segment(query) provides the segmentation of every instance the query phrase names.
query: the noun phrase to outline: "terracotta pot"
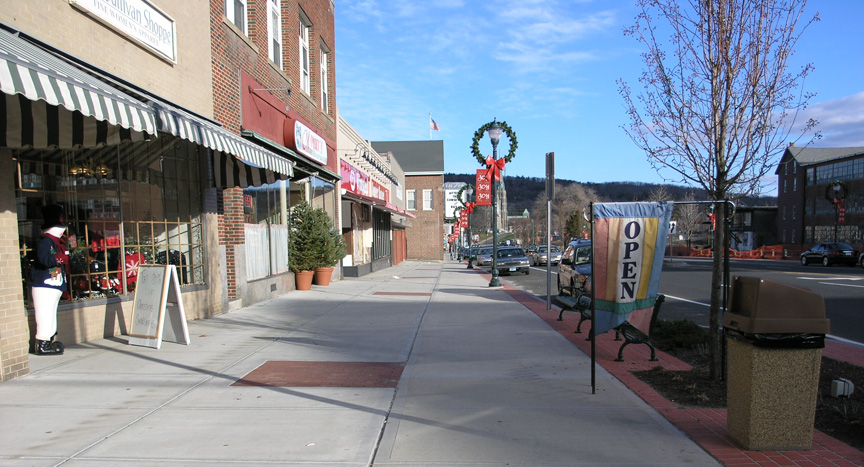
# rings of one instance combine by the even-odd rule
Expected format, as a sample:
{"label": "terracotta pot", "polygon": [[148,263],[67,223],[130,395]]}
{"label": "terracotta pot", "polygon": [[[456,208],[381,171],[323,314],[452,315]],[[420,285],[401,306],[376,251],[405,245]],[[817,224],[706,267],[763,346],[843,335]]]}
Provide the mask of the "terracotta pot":
{"label": "terracotta pot", "polygon": [[314,279],[316,285],[324,286],[328,286],[330,283],[334,267],[319,267],[314,270]]}
{"label": "terracotta pot", "polygon": [[311,270],[306,271],[299,271],[295,272],[296,290],[310,290],[311,288],[313,277],[315,273]]}

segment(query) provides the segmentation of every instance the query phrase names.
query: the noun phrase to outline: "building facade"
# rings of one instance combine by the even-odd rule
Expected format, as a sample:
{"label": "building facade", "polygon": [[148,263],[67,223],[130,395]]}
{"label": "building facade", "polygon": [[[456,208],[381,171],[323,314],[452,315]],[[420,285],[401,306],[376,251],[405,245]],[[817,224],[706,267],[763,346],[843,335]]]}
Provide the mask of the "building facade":
{"label": "building facade", "polygon": [[390,153],[396,160],[405,172],[406,211],[417,216],[412,221],[412,228],[407,231],[407,259],[425,261],[442,261],[446,244],[444,224],[444,154],[443,141],[392,141],[388,142],[371,142],[373,148],[379,153]]}
{"label": "building facade", "polygon": [[864,245],[864,147],[838,148],[813,148],[790,145],[785,151],[776,171],[778,178],[778,235],[780,243],[787,245],[790,253],[807,248],[815,243],[837,241],[847,243],[861,250]]}

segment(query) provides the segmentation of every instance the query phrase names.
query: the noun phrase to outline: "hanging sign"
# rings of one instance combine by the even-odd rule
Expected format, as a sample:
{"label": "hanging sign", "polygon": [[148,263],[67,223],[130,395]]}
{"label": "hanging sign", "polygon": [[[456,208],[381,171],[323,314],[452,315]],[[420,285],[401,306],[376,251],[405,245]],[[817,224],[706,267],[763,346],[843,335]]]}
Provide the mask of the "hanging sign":
{"label": "hanging sign", "polygon": [[189,345],[190,341],[185,314],[180,293],[180,286],[175,265],[139,265],[132,312],[131,324],[129,332],[129,344],[150,347],[159,349],[163,340]]}
{"label": "hanging sign", "polygon": [[129,0],[117,1],[95,0],[68,0],[71,5],[112,29],[155,52],[160,56],[171,61],[176,61],[176,27],[174,19],[164,13],[146,0]]}
{"label": "hanging sign", "polygon": [[487,169],[477,169],[476,178],[476,206],[491,206],[491,201],[492,187],[491,182],[486,177]]}

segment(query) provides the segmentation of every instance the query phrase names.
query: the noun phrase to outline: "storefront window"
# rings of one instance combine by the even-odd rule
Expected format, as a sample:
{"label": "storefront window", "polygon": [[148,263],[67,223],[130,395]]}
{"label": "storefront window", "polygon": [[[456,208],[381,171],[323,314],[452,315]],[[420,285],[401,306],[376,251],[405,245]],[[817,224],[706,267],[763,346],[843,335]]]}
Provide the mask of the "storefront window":
{"label": "storefront window", "polygon": [[287,181],[280,181],[272,185],[265,185],[258,187],[250,187],[243,190],[245,226],[247,279],[258,279],[288,271],[288,257],[287,253],[288,241],[287,212],[288,208]]}
{"label": "storefront window", "polygon": [[25,293],[28,299],[30,252],[41,236],[41,206],[57,203],[64,206],[66,214],[70,268],[69,288],[64,295],[64,300],[83,300],[121,295],[135,291],[138,264],[174,264],[182,286],[205,284],[200,163],[203,152],[200,147],[181,139],[164,136],[151,141],[88,149],[64,150],[18,150],[14,154],[18,170],[16,181],[20,245]]}

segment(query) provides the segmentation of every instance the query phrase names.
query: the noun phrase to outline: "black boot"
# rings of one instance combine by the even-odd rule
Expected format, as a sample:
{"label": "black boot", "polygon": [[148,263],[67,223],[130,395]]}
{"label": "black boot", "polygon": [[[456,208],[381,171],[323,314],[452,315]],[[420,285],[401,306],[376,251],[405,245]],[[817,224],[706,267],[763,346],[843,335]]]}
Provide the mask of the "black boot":
{"label": "black boot", "polygon": [[59,347],[56,344],[49,341],[40,340],[36,340],[36,355],[62,355],[64,350],[61,343]]}
{"label": "black boot", "polygon": [[60,341],[56,341],[55,338],[57,336],[57,332],[55,332],[52,336],[50,340],[52,347],[59,351],[59,354],[63,354],[65,347]]}

